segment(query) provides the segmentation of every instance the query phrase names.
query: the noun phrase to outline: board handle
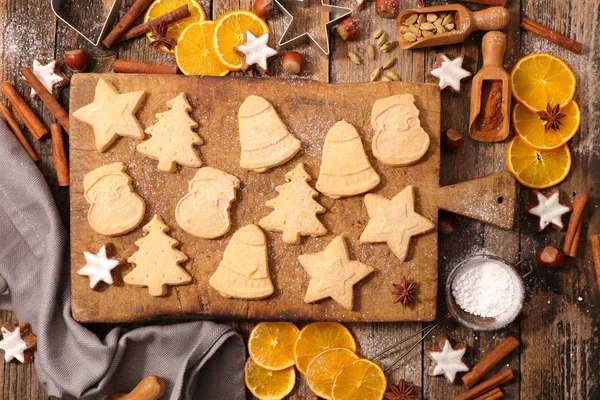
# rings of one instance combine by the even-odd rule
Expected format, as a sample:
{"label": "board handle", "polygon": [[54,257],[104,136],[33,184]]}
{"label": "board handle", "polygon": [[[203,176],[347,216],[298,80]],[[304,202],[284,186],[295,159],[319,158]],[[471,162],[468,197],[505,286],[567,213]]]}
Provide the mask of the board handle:
{"label": "board handle", "polygon": [[506,229],[513,229],[516,199],[516,183],[514,177],[507,171],[499,173],[461,183],[440,188],[437,199],[438,208],[465,216]]}
{"label": "board handle", "polygon": [[488,31],[501,30],[505,29],[510,20],[510,12],[504,7],[497,6],[495,7],[491,7],[484,10],[472,13],[473,22],[474,26],[474,30]]}

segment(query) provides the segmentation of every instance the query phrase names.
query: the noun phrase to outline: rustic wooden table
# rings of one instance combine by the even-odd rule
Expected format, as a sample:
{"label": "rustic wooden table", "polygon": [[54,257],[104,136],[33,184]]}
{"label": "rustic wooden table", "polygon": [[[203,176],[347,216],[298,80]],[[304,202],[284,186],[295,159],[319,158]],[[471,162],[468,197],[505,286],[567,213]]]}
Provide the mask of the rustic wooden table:
{"label": "rustic wooden table", "polygon": [[[462,390],[461,385],[451,386],[442,377],[430,377],[427,373],[429,362],[423,350],[436,343],[444,332],[457,342],[467,343],[469,347],[466,359],[472,365],[509,334],[521,339],[522,347],[497,368],[508,366],[517,372],[517,379],[505,387],[506,399],[600,399],[600,297],[593,268],[591,250],[587,238],[581,241],[578,257],[561,270],[545,270],[532,263],[534,272],[525,279],[527,294],[524,318],[502,331],[489,333],[475,333],[449,320],[406,358],[388,373],[389,382],[395,382],[402,377],[418,386],[418,394],[425,399],[446,399]],[[600,233],[599,192],[593,188],[600,183],[600,103],[598,97],[600,86],[600,0],[508,0],[511,17],[505,66],[509,70],[522,55],[538,52],[547,52],[563,58],[574,70],[578,84],[576,99],[582,110],[581,131],[572,141],[573,166],[570,177],[559,186],[564,192],[591,192],[592,198],[582,230],[589,234]],[[162,63],[174,63],[173,59],[148,47],[144,38],[131,41],[108,51],[95,48],[54,17],[48,0],[2,0],[0,4],[0,78],[12,82],[23,95],[29,90],[18,72],[21,67],[31,65],[34,58],[61,59],[66,49],[83,48],[92,55],[91,72],[107,72],[116,58]],[[459,217],[452,217],[456,228],[452,234],[440,234],[439,248],[440,288],[439,317],[445,314],[443,283],[449,269],[465,256],[485,249],[515,264],[524,261],[519,268],[532,261],[539,249],[549,244],[560,245],[565,232],[536,232],[534,220],[524,214],[531,190],[520,187],[516,224],[512,231],[506,231]],[[333,34],[331,55],[327,58],[309,45],[298,46],[308,58],[307,72],[303,77],[332,83],[368,81],[370,73],[378,64],[373,60],[358,66],[350,63],[346,56],[350,49],[365,54],[371,31],[382,27],[390,36],[395,34],[395,21],[382,19],[375,14],[373,1],[364,10],[357,13],[363,32],[359,41],[345,42]],[[441,184],[446,185],[504,170],[505,143],[483,145],[468,138],[456,153],[442,153]],[[475,34],[463,44],[415,51],[392,51],[399,61],[395,69],[404,81],[424,82],[438,51],[454,57],[464,52],[468,69],[475,72],[481,63],[480,45],[482,34]],[[366,357],[422,328],[420,323],[349,324],[359,344],[359,353]],[[48,396],[36,378],[33,366],[1,363],[0,368],[0,395],[5,399],[44,399]],[[65,224],[69,227],[69,198],[67,189],[57,187],[51,144],[48,139],[32,143],[40,157],[39,166],[48,181]],[[576,55],[520,30],[520,21],[526,15],[583,43],[583,54]],[[442,94],[442,130],[451,127],[467,133],[470,84],[465,83],[462,95]],[[214,18],[231,9],[251,8],[251,0],[201,0],[208,15]],[[72,13],[92,21],[86,2],[66,1],[76,7]],[[32,103],[33,108],[48,125],[54,120],[39,103]],[[283,31],[283,19],[279,14],[270,23],[277,36]],[[240,322],[232,324],[245,335],[252,323]],[[302,394],[310,393],[301,378],[295,392]],[[402,9],[417,6],[416,0],[400,0]],[[388,366],[403,350],[379,361]],[[63,90],[59,100],[68,105],[68,90]],[[1,321],[15,319],[14,314],[2,312]],[[342,0],[337,4],[354,6],[353,0]],[[101,335],[110,326],[94,326]],[[428,5],[446,3],[442,1],[425,1]],[[275,75],[283,75],[280,67],[274,67]],[[126,0],[123,10],[133,0]],[[469,4],[473,10],[481,7]]]}

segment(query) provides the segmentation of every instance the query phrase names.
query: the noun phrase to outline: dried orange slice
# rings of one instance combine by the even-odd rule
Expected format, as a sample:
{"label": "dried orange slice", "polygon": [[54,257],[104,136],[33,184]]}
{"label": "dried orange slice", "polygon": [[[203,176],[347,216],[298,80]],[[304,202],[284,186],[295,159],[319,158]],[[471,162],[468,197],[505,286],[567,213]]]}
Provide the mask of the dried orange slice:
{"label": "dried orange slice", "polygon": [[175,56],[177,64],[182,73],[189,75],[222,76],[226,75],[229,71],[221,66],[213,57],[212,44],[212,38],[214,31],[215,21],[202,21],[190,25],[185,29],[179,38],[178,43],[175,49]]}
{"label": "dried orange slice", "polygon": [[521,184],[527,187],[535,189],[544,189],[555,185],[563,181],[569,173],[571,166],[571,157],[569,149],[566,144],[555,150],[546,151],[534,150],[529,147],[521,140],[519,136],[515,136],[509,143],[507,147],[506,163],[509,170]]}
{"label": "dried orange slice", "polygon": [[334,378],[342,368],[349,363],[358,359],[355,353],[348,349],[344,348],[332,348],[322,352],[313,359],[309,364],[306,371],[306,376],[307,384],[313,392],[322,398],[330,400]]}
{"label": "dried orange slice", "polygon": [[[167,33],[167,37],[178,40],[182,32],[190,25],[194,23],[206,20],[206,13],[198,1],[194,0],[155,0],[148,8],[144,17],[144,23],[150,20],[166,14],[184,5],[187,5],[191,15],[188,17],[175,22],[168,25]],[[169,54],[173,54],[173,51],[168,50],[163,46],[159,46],[158,49]],[[152,41],[150,33],[146,34],[148,40]]]}
{"label": "dried orange slice", "polygon": [[241,10],[234,10],[224,14],[216,21],[216,25],[213,37],[213,46],[215,53],[215,59],[225,68],[231,71],[239,71],[242,67],[242,58],[234,51],[234,47],[242,43],[244,38],[244,33],[248,31],[252,32],[257,37],[266,32],[270,32],[269,28],[266,22],[251,11]]}
{"label": "dried orange slice", "polygon": [[576,80],[571,68],[562,60],[549,54],[540,53],[529,55],[520,59],[511,70],[510,81],[512,93],[515,99],[531,112],[545,110],[548,104],[552,106],[558,104],[563,108],[573,99],[576,88]]}
{"label": "dried orange slice", "polygon": [[348,329],[340,323],[334,322],[315,322],[307,325],[301,330],[295,345],[295,363],[300,373],[305,374],[309,364],[318,354],[327,349],[334,348],[346,348],[354,352],[356,351],[356,344],[352,335]]}
{"label": "dried orange slice", "polygon": [[381,400],[386,390],[386,379],[383,370],[376,364],[369,360],[363,359],[359,359],[348,364],[341,369],[334,379],[332,390],[332,400]]}
{"label": "dried orange slice", "polygon": [[560,109],[560,113],[566,115],[559,120],[561,124],[558,130],[550,129],[546,130],[547,123],[536,113],[531,112],[519,104],[516,105],[513,111],[513,124],[515,131],[520,137],[525,144],[535,150],[553,150],[559,148],[570,140],[576,133],[579,128],[581,119],[580,110],[576,102],[572,101],[564,107]]}
{"label": "dried orange slice", "polygon": [[293,366],[295,361],[294,352],[294,347],[300,330],[293,324],[288,322],[264,322],[258,324],[250,333],[248,341],[248,352],[255,363],[264,368],[270,370],[281,370]]}
{"label": "dried orange slice", "polygon": [[264,400],[278,400],[282,399],[292,391],[295,385],[296,377],[294,366],[278,371],[272,371],[261,367],[254,362],[252,358],[248,358],[245,367],[245,372],[244,376],[246,385],[249,390],[257,399]]}

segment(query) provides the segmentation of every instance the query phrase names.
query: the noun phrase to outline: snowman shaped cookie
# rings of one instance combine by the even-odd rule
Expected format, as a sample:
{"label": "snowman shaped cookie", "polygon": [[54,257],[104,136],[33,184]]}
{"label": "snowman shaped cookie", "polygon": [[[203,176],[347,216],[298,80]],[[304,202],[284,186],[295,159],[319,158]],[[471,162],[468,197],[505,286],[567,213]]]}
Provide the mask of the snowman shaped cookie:
{"label": "snowman shaped cookie", "polygon": [[131,177],[125,172],[126,167],[121,161],[111,164],[102,166],[86,174],[83,181],[85,199],[90,205],[88,212],[88,221],[93,230],[103,235],[110,236],[116,236],[124,234],[133,230],[142,222],[145,212],[145,204],[142,198],[133,191]]}

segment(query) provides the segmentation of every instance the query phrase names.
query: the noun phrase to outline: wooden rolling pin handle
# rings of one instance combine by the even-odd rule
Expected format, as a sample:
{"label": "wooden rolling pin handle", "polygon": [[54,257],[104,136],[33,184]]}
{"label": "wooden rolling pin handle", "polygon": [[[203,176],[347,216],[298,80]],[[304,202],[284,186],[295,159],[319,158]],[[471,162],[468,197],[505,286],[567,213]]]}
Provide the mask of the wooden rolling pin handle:
{"label": "wooden rolling pin handle", "polygon": [[505,7],[495,6],[472,14],[474,29],[475,30],[489,31],[502,30],[507,26],[510,20],[510,15],[508,10]]}
{"label": "wooden rolling pin handle", "polygon": [[503,61],[506,49],[506,35],[499,31],[492,31],[485,34],[482,41],[483,65],[491,65],[503,67]]}
{"label": "wooden rolling pin handle", "polygon": [[105,400],[156,400],[161,398],[165,391],[165,383],[160,377],[153,375],[149,375],[142,380],[130,393],[115,393],[105,398]]}

